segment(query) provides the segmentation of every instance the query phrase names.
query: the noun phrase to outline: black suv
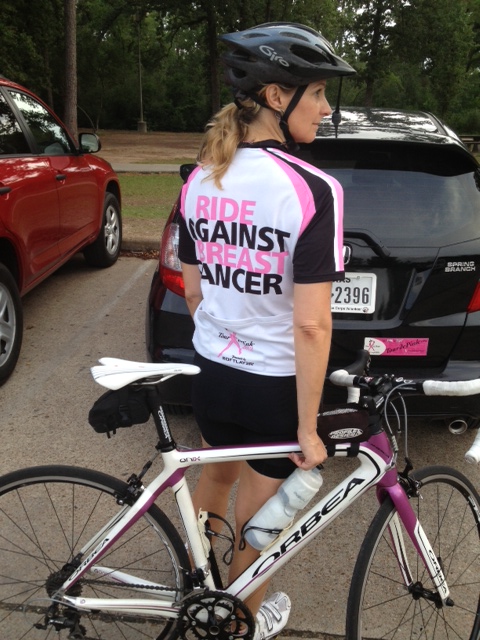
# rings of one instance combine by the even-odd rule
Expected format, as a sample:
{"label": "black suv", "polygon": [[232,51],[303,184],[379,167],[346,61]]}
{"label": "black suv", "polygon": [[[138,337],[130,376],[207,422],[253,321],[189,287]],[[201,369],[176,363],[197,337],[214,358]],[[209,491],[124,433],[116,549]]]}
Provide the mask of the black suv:
{"label": "black suv", "polygon": [[[329,368],[339,368],[353,361],[357,350],[365,347],[372,355],[371,374],[390,372],[409,378],[470,379],[480,377],[480,171],[478,163],[453,131],[430,113],[377,109],[350,109],[342,110],[342,120],[336,131],[329,118],[323,122],[313,143],[300,148],[299,156],[337,178],[344,188],[345,204],[344,235],[345,281],[333,284],[332,305],[334,327]],[[159,265],[152,282],[147,312],[146,335],[148,354],[153,361],[191,362],[193,324],[184,302],[180,266],[177,255],[179,210],[175,204],[162,237]],[[458,432],[480,421],[480,400],[474,396],[462,398],[413,398],[408,401],[410,414],[445,420]],[[166,403],[178,408],[189,405],[189,381],[176,377],[164,390]],[[327,403],[342,402],[344,392],[326,384],[324,398]]]}

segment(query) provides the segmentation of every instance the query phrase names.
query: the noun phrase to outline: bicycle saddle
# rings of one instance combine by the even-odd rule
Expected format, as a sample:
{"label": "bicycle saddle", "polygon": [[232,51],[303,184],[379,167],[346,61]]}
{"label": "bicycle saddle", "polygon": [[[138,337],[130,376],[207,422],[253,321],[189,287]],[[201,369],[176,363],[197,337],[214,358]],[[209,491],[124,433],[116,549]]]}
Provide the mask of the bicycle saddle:
{"label": "bicycle saddle", "polygon": [[190,375],[194,375],[200,372],[200,368],[194,365],[178,363],[153,363],[137,362],[114,358],[104,357],[99,360],[100,365],[91,368],[91,372],[95,381],[101,385],[111,390],[117,390],[127,385],[140,380],[149,378],[157,378],[157,383],[178,374]]}

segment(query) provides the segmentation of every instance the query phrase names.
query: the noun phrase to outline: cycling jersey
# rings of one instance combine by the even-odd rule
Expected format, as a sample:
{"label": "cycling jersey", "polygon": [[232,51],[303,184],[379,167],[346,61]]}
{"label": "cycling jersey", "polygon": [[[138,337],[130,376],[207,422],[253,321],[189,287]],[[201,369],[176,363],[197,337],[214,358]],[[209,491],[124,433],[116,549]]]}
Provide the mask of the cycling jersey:
{"label": "cycling jersey", "polygon": [[293,329],[293,283],[302,284],[335,281],[343,278],[343,190],[337,181],[314,167],[288,154],[280,146],[270,143],[239,148],[222,181],[220,190],[209,176],[208,166],[195,168],[182,190],[180,209],[184,222],[180,229],[180,260],[188,264],[199,264],[203,299],[196,311],[193,344],[198,353],[210,360],[261,375],[284,376],[295,374]]}

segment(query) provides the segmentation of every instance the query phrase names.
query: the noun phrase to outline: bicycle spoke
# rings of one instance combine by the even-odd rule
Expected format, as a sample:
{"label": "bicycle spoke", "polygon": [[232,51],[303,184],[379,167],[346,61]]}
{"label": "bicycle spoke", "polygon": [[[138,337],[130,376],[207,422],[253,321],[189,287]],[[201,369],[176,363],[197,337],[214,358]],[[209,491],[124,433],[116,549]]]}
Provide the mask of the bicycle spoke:
{"label": "bicycle spoke", "polygon": [[447,468],[435,467],[418,472],[417,477],[422,481],[421,498],[411,498],[411,503],[440,564],[450,590],[451,606],[441,606],[435,587],[416,550],[405,532],[403,536],[404,552],[413,575],[413,581],[409,588],[403,583],[396,550],[389,531],[390,523],[398,516],[392,502],[385,501],[371,525],[361,549],[354,573],[347,611],[347,640],[375,639],[398,640],[422,639],[427,640],[477,640],[480,636],[480,528],[479,515],[480,499],[474,488],[460,473]]}
{"label": "bicycle spoke", "polygon": [[[155,640],[161,635],[166,640],[172,637],[173,627],[170,621],[151,614],[105,611],[90,612],[75,611],[72,607],[52,598],[72,571],[68,564],[107,523],[115,521],[117,513],[125,508],[118,506],[114,496],[125,491],[125,483],[100,473],[67,467],[47,467],[20,471],[0,478],[0,638],[11,640],[67,640],[74,629],[79,629],[85,640]],[[99,562],[112,573],[124,571],[132,584],[114,578],[109,580],[105,571],[89,571],[73,584],[67,595],[74,597],[118,599],[165,599],[164,592],[181,599],[185,592],[183,581],[189,562],[185,548],[174,527],[157,507],[153,506],[145,516],[135,523]],[[155,584],[161,585],[161,589],[154,589]]]}

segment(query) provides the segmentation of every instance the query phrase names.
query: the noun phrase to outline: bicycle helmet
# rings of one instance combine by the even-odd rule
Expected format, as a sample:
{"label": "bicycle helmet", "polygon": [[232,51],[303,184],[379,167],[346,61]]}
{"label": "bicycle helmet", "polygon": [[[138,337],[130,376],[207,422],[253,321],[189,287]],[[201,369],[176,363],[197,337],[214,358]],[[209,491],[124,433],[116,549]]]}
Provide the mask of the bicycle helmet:
{"label": "bicycle helmet", "polygon": [[[269,108],[265,101],[258,96],[259,89],[266,84],[278,83],[297,88],[286,110],[280,117],[279,124],[285,136],[287,145],[293,150],[296,144],[290,133],[287,122],[289,117],[301,98],[308,85],[313,82],[334,77],[340,77],[340,88],[343,77],[354,75],[355,71],[349,64],[335,54],[333,47],[318,31],[297,23],[273,22],[259,25],[243,31],[225,34],[219,38],[230,48],[222,57],[226,68],[225,80],[234,90],[236,104],[239,108],[243,99],[249,97],[263,107]],[[341,88],[339,90],[335,120],[336,129],[340,121],[339,104]]]}
{"label": "bicycle helmet", "polygon": [[248,95],[265,84],[281,83],[293,86],[303,86],[318,80],[341,76],[355,75],[355,71],[349,64],[336,55],[332,46],[320,33],[306,26],[295,23],[274,22],[259,25],[240,32],[225,34],[219,38],[230,48],[223,57],[226,68],[226,83],[244,92]]}

